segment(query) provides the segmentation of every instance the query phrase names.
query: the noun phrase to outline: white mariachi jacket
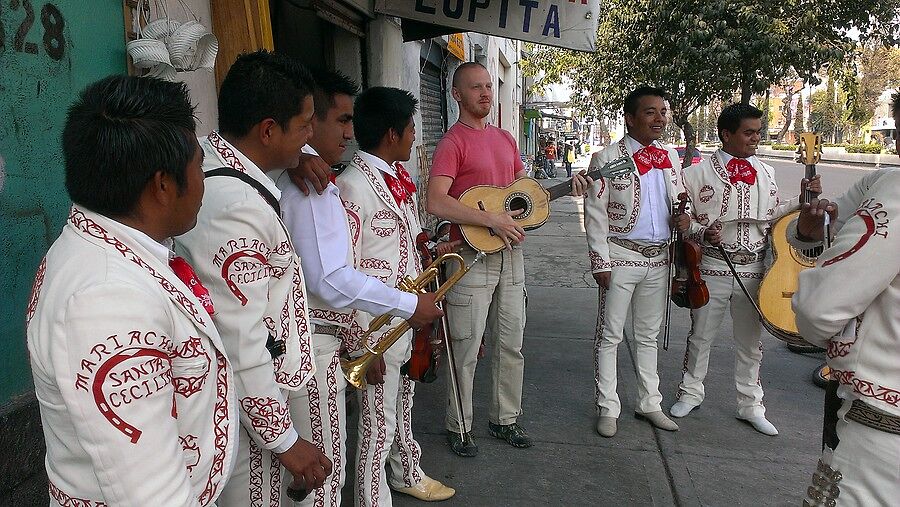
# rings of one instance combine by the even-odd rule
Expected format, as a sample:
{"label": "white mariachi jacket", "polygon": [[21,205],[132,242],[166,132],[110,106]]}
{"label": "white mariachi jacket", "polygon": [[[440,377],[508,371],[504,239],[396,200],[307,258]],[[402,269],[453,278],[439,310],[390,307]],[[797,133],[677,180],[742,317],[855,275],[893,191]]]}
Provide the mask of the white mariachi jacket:
{"label": "white mariachi jacket", "polygon": [[684,170],[684,184],[692,203],[694,220],[691,231],[692,236],[701,243],[705,230],[716,221],[721,223],[721,244],[727,252],[741,251],[758,252],[766,248],[768,241],[767,234],[771,223],[799,208],[799,195],[785,202],[780,200],[774,174],[774,169],[754,156],[747,159],[756,170],[756,181],[753,186],[743,182],[731,183],[726,169],[722,150],[718,150],[705,160]]}
{"label": "white mariachi jacket", "polygon": [[[234,367],[242,423],[256,443],[263,449],[276,449],[295,434],[283,390],[300,390],[313,375],[315,368],[310,340],[311,335],[304,281],[299,261],[284,225],[275,211],[253,187],[235,177],[218,176],[205,179],[205,191],[196,228],[176,239],[176,250],[188,259],[209,291],[216,309],[214,318]],[[208,171],[221,167],[230,167],[246,173],[268,188],[278,198],[278,189],[258,167],[216,133],[212,133],[200,143],[205,155],[203,170]],[[270,336],[277,340],[284,340],[286,353],[274,359],[266,346]]]}
{"label": "white mariachi jacket", "polygon": [[[362,273],[377,278],[390,287],[396,287],[405,275],[415,279],[421,271],[420,260],[415,248],[415,238],[422,230],[418,215],[418,204],[414,193],[399,206],[388,188],[380,169],[371,166],[356,153],[345,171],[336,179],[348,218],[354,255],[354,267]],[[374,317],[365,312],[355,312],[347,345],[347,350],[353,353],[363,348],[360,339]],[[387,331],[401,322],[401,317],[394,317],[391,322],[369,337],[368,342],[370,346],[376,344]]]}
{"label": "white mariachi jacket", "polygon": [[[641,209],[641,182],[637,172],[633,172],[625,176],[611,179],[599,177],[588,189],[584,204],[585,227],[587,236],[592,273],[610,271],[615,263],[610,259],[608,238],[612,232],[618,235],[628,234],[636,225]],[[683,190],[682,173],[681,165],[676,151],[657,141],[652,145],[664,149],[668,152],[672,168],[668,172],[666,180],[667,188],[667,209],[671,209],[672,204]],[[589,165],[589,171],[600,168],[607,163],[621,157],[630,157],[634,154],[629,150],[624,137],[617,142],[594,154]]]}
{"label": "white mariachi jacket", "polygon": [[135,239],[134,231],[106,217],[74,206],[67,223],[39,267],[26,315],[28,346],[47,448],[46,463],[52,505],[117,506],[212,506],[231,470],[237,439],[236,399],[231,367],[218,333],[203,305],[168,266],[168,260],[150,251]]}
{"label": "white mariachi jacket", "polygon": [[806,340],[827,349],[828,364],[833,370],[832,377],[840,382],[839,396],[844,399],[860,399],[871,406],[900,417],[900,287],[900,167],[868,173],[837,200],[839,217],[834,226],[839,229],[832,246],[819,256],[815,268],[800,272],[799,287],[792,300],[799,332]]}

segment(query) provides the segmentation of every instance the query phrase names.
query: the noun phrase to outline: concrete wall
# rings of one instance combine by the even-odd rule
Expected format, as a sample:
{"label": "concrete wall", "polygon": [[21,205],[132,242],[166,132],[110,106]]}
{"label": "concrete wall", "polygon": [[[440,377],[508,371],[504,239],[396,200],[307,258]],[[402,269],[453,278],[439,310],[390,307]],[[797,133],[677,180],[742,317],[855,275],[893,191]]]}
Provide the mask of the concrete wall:
{"label": "concrete wall", "polygon": [[[51,243],[58,236],[67,216],[70,203],[64,188],[64,175],[60,136],[67,107],[87,84],[107,75],[125,72],[123,7],[121,0],[94,0],[89,10],[82,0],[51,0],[39,2],[20,2],[15,10],[5,1],[0,17],[3,39],[0,49],[0,233],[0,294],[4,295],[0,309],[0,413],[0,505],[47,505],[47,489],[41,478],[43,471],[43,443],[25,344],[24,315],[36,268]],[[36,20],[30,27],[25,26],[26,6],[33,7]],[[60,27],[63,44],[58,45],[55,26]],[[21,27],[27,28],[24,39],[16,40]],[[42,9],[48,12],[55,11],[42,23]]]}

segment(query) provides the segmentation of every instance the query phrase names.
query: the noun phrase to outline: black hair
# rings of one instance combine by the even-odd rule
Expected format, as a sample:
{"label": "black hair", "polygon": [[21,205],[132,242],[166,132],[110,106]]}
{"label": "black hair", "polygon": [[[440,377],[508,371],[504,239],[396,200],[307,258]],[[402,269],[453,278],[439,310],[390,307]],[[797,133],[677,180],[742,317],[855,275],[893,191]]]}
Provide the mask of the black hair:
{"label": "black hair", "polygon": [[185,84],[163,81],[159,79],[117,75],[108,77],[89,85],[69,108],[62,134],[62,144],[65,163],[65,186],[72,201],[98,213],[113,217],[129,215],[135,208],[148,182],[160,171],[173,177],[179,191],[183,191],[186,183],[186,167],[199,149],[195,135],[195,116]]}
{"label": "black hair", "polygon": [[381,87],[372,87],[362,92],[355,101],[354,108],[354,133],[359,146],[362,150],[369,151],[378,147],[386,134],[392,129],[399,135],[402,135],[416,111],[418,100],[408,91],[395,88]]}
{"label": "black hair", "polygon": [[301,113],[304,99],[312,93],[315,85],[310,73],[297,61],[285,55],[261,50],[252,53],[240,55],[230,68],[220,87],[218,101],[220,131],[228,135],[240,138],[248,134],[253,127],[264,120],[270,118],[286,129],[290,120]]}
{"label": "black hair", "polygon": [[[891,102],[891,106],[892,116],[895,118],[900,116],[900,89],[898,89],[892,96]],[[900,126],[896,127],[900,129]]]}
{"label": "black hair", "polygon": [[340,72],[324,70],[314,72],[315,88],[314,96],[315,108],[315,115],[320,120],[325,120],[329,111],[334,105],[336,95],[341,94],[355,97],[359,92],[359,87],[352,79]]}
{"label": "black hair", "polygon": [[640,86],[627,95],[624,100],[624,113],[634,115],[638,113],[638,106],[641,98],[647,96],[652,96],[659,97],[665,100],[669,99],[666,91],[660,88],[648,86]]}
{"label": "black hair", "polygon": [[452,79],[452,87],[459,87],[458,78],[457,76],[467,69],[472,68],[479,67],[483,69],[487,70],[485,66],[479,62],[472,61],[470,62],[465,62],[455,69]]}
{"label": "black hair", "polygon": [[760,119],[764,113],[761,110],[749,104],[738,103],[734,103],[724,107],[717,120],[717,131],[720,140],[724,141],[721,134],[721,130],[726,130],[731,133],[736,133],[743,119]]}

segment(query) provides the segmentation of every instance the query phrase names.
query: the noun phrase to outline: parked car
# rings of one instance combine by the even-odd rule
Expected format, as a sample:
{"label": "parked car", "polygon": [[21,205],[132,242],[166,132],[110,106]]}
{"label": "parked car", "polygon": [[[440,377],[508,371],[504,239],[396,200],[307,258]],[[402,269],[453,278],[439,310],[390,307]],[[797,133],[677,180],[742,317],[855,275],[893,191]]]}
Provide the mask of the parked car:
{"label": "parked car", "polygon": [[[691,165],[696,164],[701,162],[701,155],[698,149],[695,147],[693,150],[693,154],[691,162]],[[683,162],[685,156],[686,146],[677,146],[676,149],[680,160]]]}

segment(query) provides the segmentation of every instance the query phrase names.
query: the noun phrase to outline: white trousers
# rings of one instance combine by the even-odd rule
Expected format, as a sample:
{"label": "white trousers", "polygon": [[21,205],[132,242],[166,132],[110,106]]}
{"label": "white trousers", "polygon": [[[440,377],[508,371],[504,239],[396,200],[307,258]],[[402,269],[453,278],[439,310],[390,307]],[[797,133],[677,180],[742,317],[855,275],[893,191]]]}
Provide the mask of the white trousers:
{"label": "white trousers", "polygon": [[[334,336],[313,333],[312,338],[317,369],[314,376],[303,389],[289,393],[289,404],[293,423],[301,438],[310,442],[321,449],[333,464],[332,474],[327,478],[323,487],[310,492],[303,502],[294,502],[287,497],[286,493],[282,493],[282,505],[286,507],[313,506],[341,507],[341,490],[345,482],[346,424],[345,391],[347,384],[340,368],[338,351],[342,342]],[[285,492],[292,479],[289,472],[285,471],[283,483]]]}
{"label": "white trousers", "polygon": [[219,507],[263,507],[280,507],[283,468],[275,453],[259,447],[242,426],[238,431],[238,446],[235,452],[234,469],[215,504]]}
{"label": "white trousers", "polygon": [[[732,334],[734,339],[735,357],[734,376],[737,393],[738,416],[744,418],[764,416],[763,394],[759,374],[763,352],[760,337],[762,326],[757,313],[735,280],[725,261],[705,256],[701,262],[701,274],[707,286],[710,296],[708,304],[691,312],[692,328],[688,338],[683,370],[683,377],[676,398],[697,407],[701,404],[705,395],[703,382],[707,374],[712,341],[720,334],[720,329],[726,310],[730,310],[733,322]],[[755,298],[764,272],[764,263],[760,261],[751,264],[734,265],[747,289]]]}
{"label": "white trousers", "polygon": [[636,411],[642,413],[660,411],[662,398],[659,389],[659,378],[657,370],[657,339],[665,312],[667,279],[669,271],[666,251],[650,259],[613,243],[609,243],[610,257],[613,264],[609,289],[600,288],[598,315],[594,344],[594,360],[596,391],[596,402],[599,409],[599,415],[617,418],[621,412],[621,405],[617,391],[617,360],[618,346],[623,341],[626,318],[630,310],[632,315],[638,388]]}
{"label": "white trousers", "polygon": [[412,434],[412,413],[414,389],[414,382],[399,373],[400,367],[410,357],[412,336],[411,330],[384,353],[386,371],[383,384],[368,385],[365,390],[357,391],[360,413],[358,427],[359,432],[356,456],[356,465],[355,504],[359,506],[388,507],[392,505],[392,499],[385,474],[385,465],[389,462],[392,474],[390,480],[395,487],[410,487],[421,481],[423,473],[420,467],[421,449]]}
{"label": "white trousers", "polygon": [[831,467],[844,477],[836,484],[840,492],[836,500],[836,506],[859,507],[896,505],[900,494],[900,436],[874,429],[844,418],[851,402],[845,400],[839,414],[837,429],[839,444],[833,453]]}
{"label": "white trousers", "polygon": [[[445,306],[454,353],[466,429],[472,430],[472,392],[479,351],[485,331],[489,331],[488,345],[492,351],[489,421],[495,424],[505,425],[514,423],[522,413],[522,387],[524,371],[524,358],[522,351],[525,322],[525,282],[524,259],[521,247],[514,247],[511,252],[507,250],[488,255],[471,269],[447,294]],[[446,427],[451,432],[458,432],[459,422],[452,384],[448,381]],[[460,252],[467,264],[472,264],[476,252],[467,247]]]}

